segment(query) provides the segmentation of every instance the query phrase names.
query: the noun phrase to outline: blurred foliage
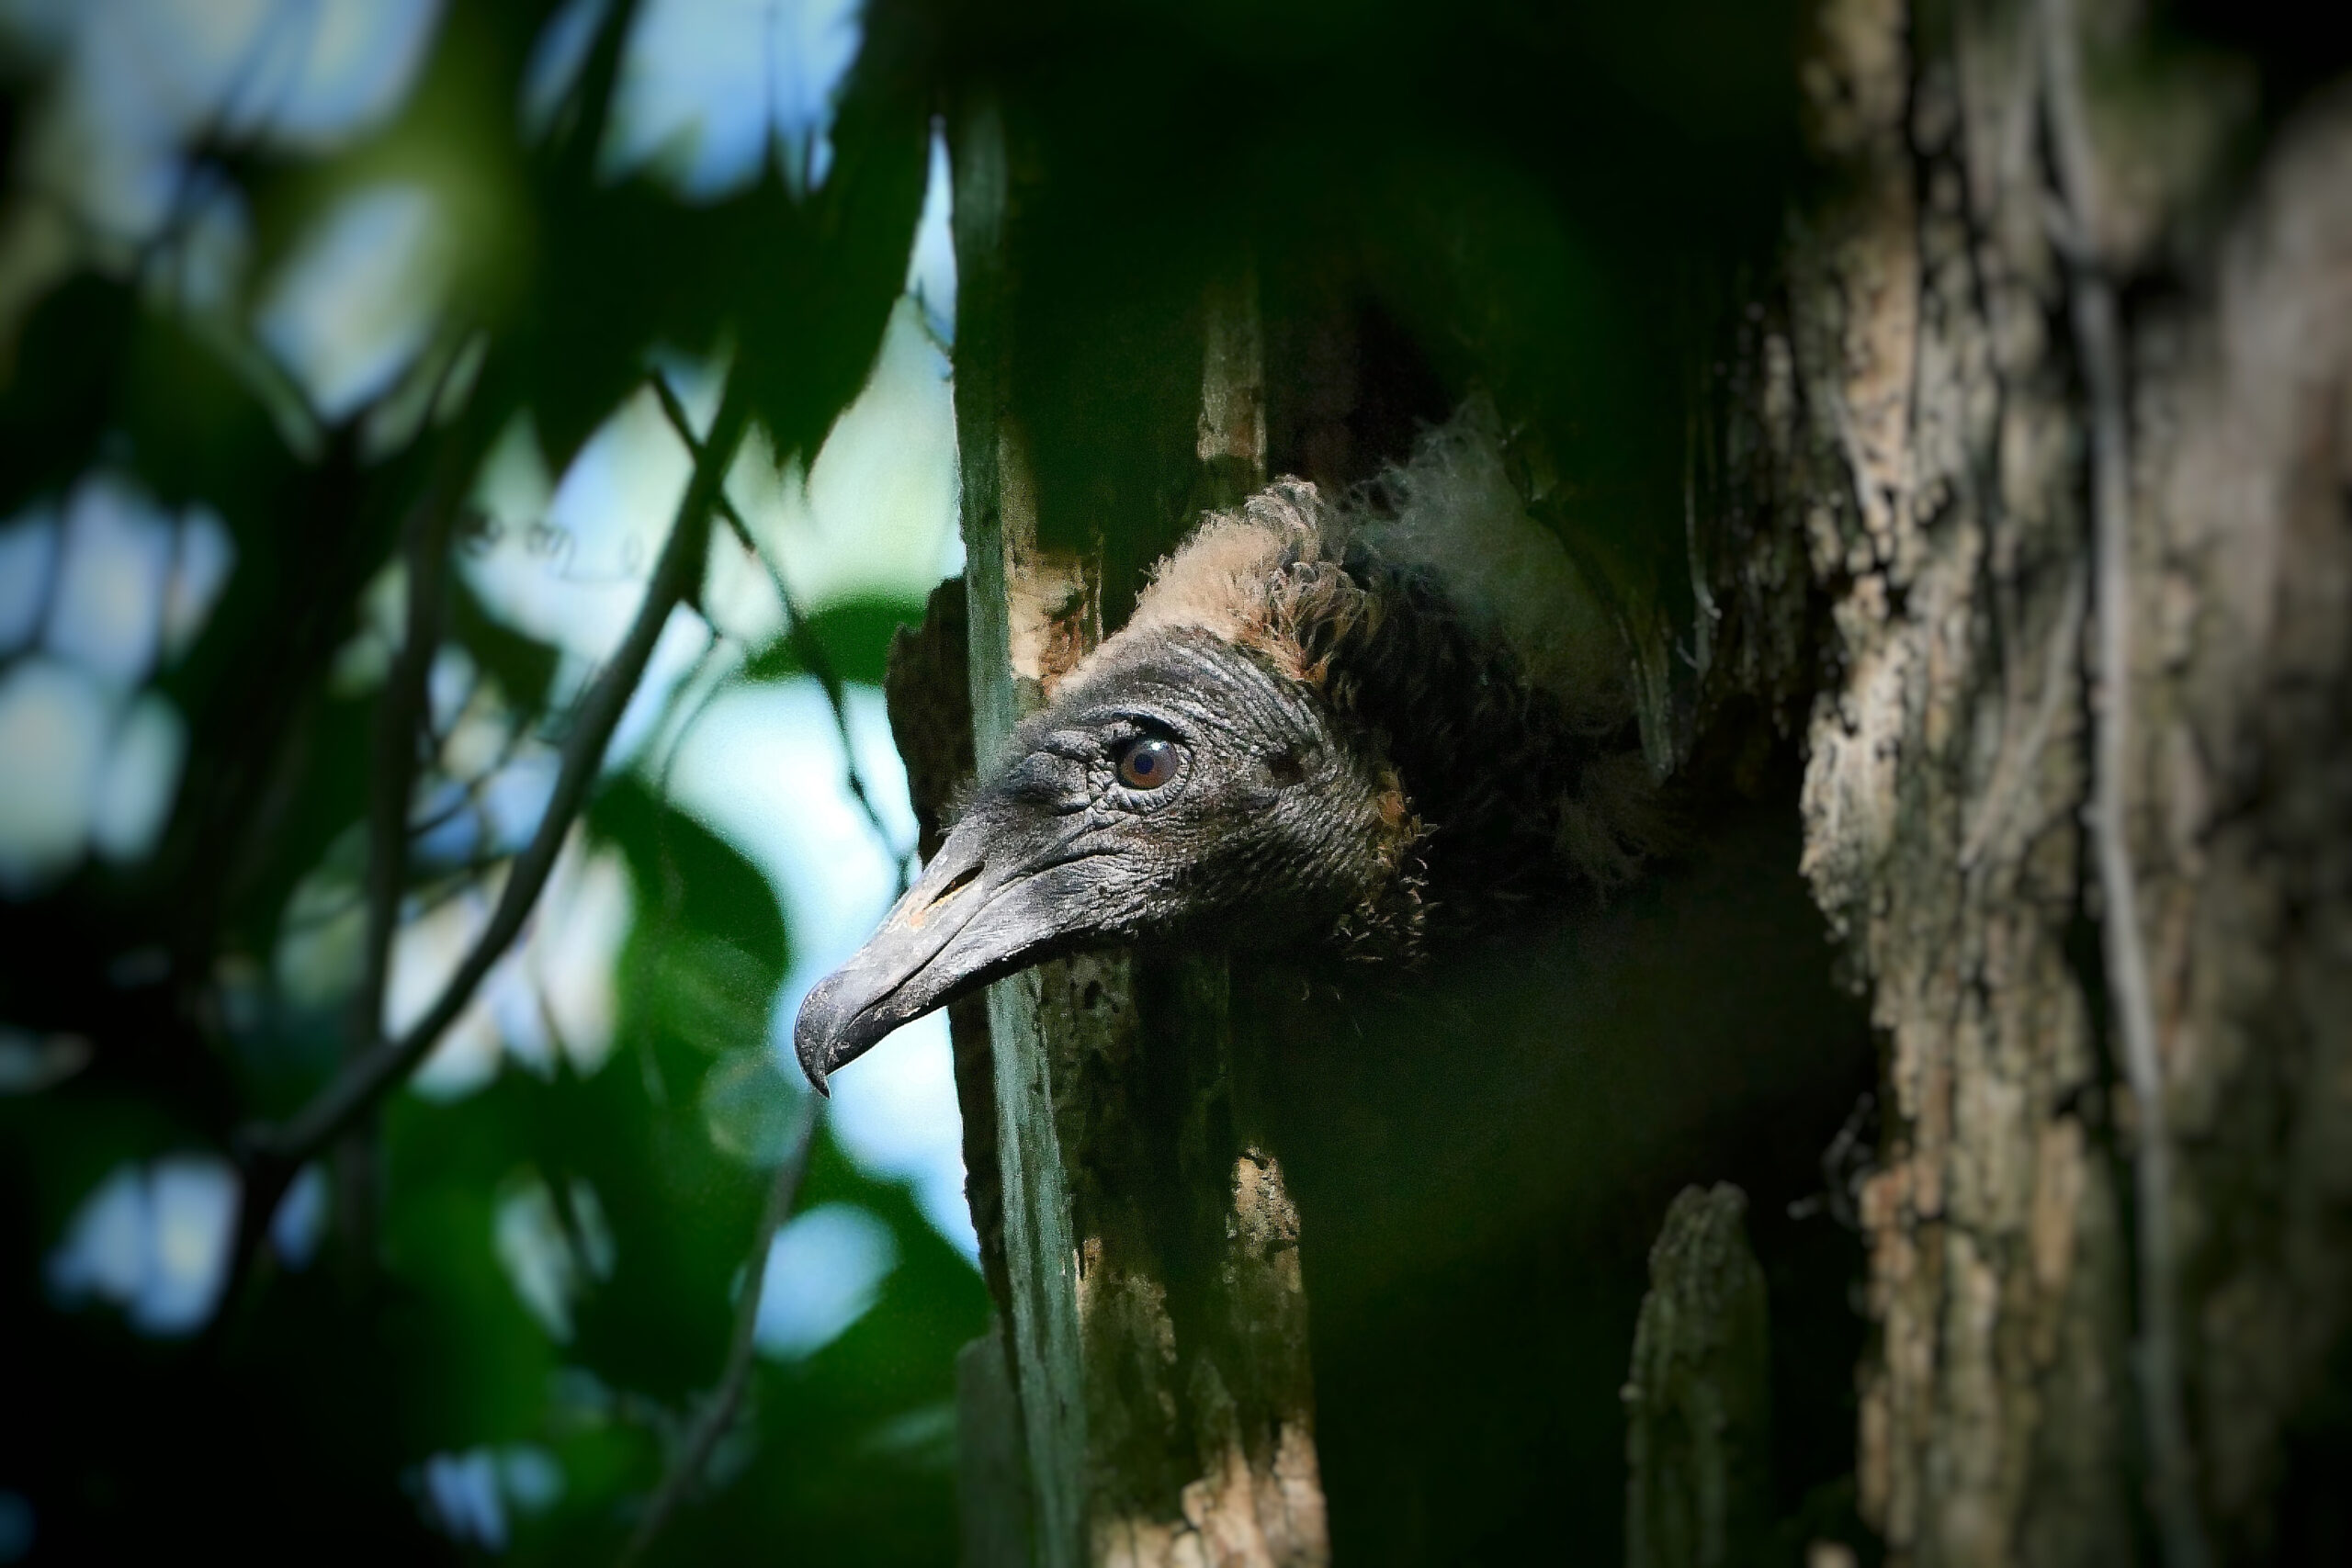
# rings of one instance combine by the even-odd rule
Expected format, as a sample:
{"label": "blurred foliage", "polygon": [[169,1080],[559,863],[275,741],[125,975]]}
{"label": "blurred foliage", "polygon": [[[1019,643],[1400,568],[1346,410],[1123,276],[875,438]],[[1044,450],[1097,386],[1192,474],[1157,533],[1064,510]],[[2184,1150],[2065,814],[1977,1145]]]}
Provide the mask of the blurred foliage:
{"label": "blurred foliage", "polygon": [[745,674],[753,679],[779,679],[797,674],[824,672],[834,678],[878,686],[883,680],[890,641],[897,628],[910,620],[908,605],[891,600],[856,599],[809,614],[802,623],[803,637],[781,638],[747,663]]}
{"label": "blurred foliage", "polygon": [[[359,1044],[346,1005],[306,1005],[286,992],[272,958],[302,921],[301,887],[358,887],[389,677],[336,674],[370,624],[369,595],[423,518],[458,511],[495,437],[524,410],[555,474],[661,362],[718,365],[775,454],[804,465],[864,381],[905,277],[925,179],[932,82],[887,6],[838,95],[826,178],[797,193],[775,166],[716,199],[682,195],[657,163],[618,176],[600,157],[637,6],[454,4],[441,11],[415,81],[388,119],[322,150],[220,120],[194,137],[171,215],[130,247],[89,241],[1,327],[0,517],[53,503],[95,468],[127,475],[166,510],[200,501],[223,520],[237,564],[200,639],[156,680],[187,724],[184,784],[154,852],[128,864],[95,860],[0,907],[0,1018],[20,1042],[86,1040],[88,1065],[52,1088],[0,1099],[1,1486],[32,1504],[35,1561],[126,1561],[207,1540],[251,1557],[433,1560],[474,1549],[559,1562],[614,1557],[719,1371],[778,1138],[798,1094],[763,1051],[791,947],[775,892],[742,854],[667,804],[638,771],[611,771],[588,802],[582,852],[616,852],[631,894],[609,1055],[592,1070],[566,1053],[452,1099],[394,1093],[366,1136],[325,1158],[326,1242],[302,1269],[268,1243],[212,1326],[192,1338],[140,1338],[118,1314],[60,1301],[47,1271],[89,1194],[125,1162],[239,1147],[241,1128],[299,1110]],[[758,1359],[741,1417],[656,1547],[657,1559],[696,1562],[786,1544],[803,1561],[938,1562],[953,1551],[948,1454],[953,1352],[986,1322],[979,1280],[897,1183],[865,1172],[821,1133],[800,1202],[853,1201],[887,1223],[899,1259],[874,1309],[807,1360]],[[429,192],[444,235],[423,344],[387,385],[332,413],[254,336],[268,288],[355,197],[390,185]],[[504,621],[458,572],[437,632],[493,690],[518,744],[563,745],[579,690],[560,651]],[[859,601],[741,659],[738,678],[774,679],[826,663],[828,679],[877,682],[889,630],[921,605]],[[196,301],[179,286],[205,212],[226,201],[246,215],[250,247],[235,299]],[[455,864],[412,849],[404,897],[424,911],[497,871],[514,844],[486,840]],[[516,110],[546,40],[585,22],[589,42],[560,103],[538,121]],[[554,1215],[553,1285],[523,1291],[507,1234],[535,1213]],[[11,70],[6,122],[19,132],[56,86],[32,48]],[[9,197],[18,223],[44,199],[20,179]]]}

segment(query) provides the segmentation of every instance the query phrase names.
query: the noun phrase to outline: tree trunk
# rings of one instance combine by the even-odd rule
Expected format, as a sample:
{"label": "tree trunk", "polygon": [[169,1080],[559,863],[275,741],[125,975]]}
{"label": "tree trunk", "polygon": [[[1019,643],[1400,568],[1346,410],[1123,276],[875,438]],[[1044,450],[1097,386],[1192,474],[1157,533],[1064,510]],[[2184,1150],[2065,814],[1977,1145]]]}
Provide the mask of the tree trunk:
{"label": "tree trunk", "polygon": [[[1807,729],[1806,872],[1861,964],[1887,1046],[1882,1164],[1863,1193],[1880,1344],[1864,1367],[1858,1476],[1862,1508],[1899,1563],[2259,1561],[2310,1551],[2327,1498],[2292,1482],[2323,1387],[2352,1307],[2352,836],[2351,645],[2352,102],[2309,108],[2265,150],[2251,178],[2224,178],[2229,78],[2155,51],[2129,6],[1831,0],[1806,76],[1816,150],[1845,176],[1840,197],[1793,227],[1787,318],[1755,342],[1751,485],[1770,489],[1833,604],[1835,670]],[[1751,567],[1733,567],[1724,590],[1770,594]]]}
{"label": "tree trunk", "polygon": [[[1046,963],[993,986],[987,1005],[995,1133],[1001,1192],[1003,1290],[1009,1302],[1012,1379],[1028,1461],[1034,1560],[1043,1564],[1318,1565],[1329,1559],[1316,1453],[1296,1211],[1265,1136],[1246,1066],[1263,1041],[1236,1042],[1231,978],[1224,960],[1106,954]],[[956,218],[960,312],[956,398],[963,465],[974,731],[981,767],[1103,635],[1104,546],[1072,550],[1043,544],[1027,452],[1008,393],[1012,355],[1001,233],[1015,189],[1001,120],[981,107],[958,124]],[[1231,502],[1264,482],[1265,427],[1254,278],[1238,266],[1204,300],[1195,498],[1201,506]]]}

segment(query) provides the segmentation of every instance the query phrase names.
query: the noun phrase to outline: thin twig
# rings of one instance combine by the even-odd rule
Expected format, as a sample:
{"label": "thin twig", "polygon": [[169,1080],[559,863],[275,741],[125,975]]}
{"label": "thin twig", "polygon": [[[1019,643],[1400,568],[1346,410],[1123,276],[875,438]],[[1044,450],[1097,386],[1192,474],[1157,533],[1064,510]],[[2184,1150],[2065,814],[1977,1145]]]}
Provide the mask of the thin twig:
{"label": "thin twig", "polygon": [[[444,614],[453,484],[436,485],[409,519],[403,548],[407,582],[406,635],[387,680],[377,715],[364,877],[365,931],[361,976],[350,1003],[345,1036],[345,1060],[360,1061],[380,1045],[390,957],[408,872],[407,813],[420,759],[419,735],[427,716],[429,678],[440,641]],[[373,1156],[363,1129],[356,1124],[335,1148],[336,1193],[347,1259],[355,1264],[369,1253],[373,1217],[368,1174]]]}
{"label": "thin twig", "polygon": [[254,1134],[252,1147],[279,1163],[299,1164],[412,1071],[461,1013],[476,989],[521,930],[603,765],[606,745],[640,680],[671,613],[695,591],[705,565],[710,519],[720,481],[748,423],[748,401],[733,388],[723,398],[707,451],[694,470],[636,617],[613,656],[579,704],[549,801],[530,843],[517,855],[488,925],[424,1015],[404,1034],[348,1066],[288,1122]]}
{"label": "thin twig", "polygon": [[807,1164],[823,1103],[820,1095],[804,1094],[798,1126],[786,1154],[776,1168],[755,1232],[742,1288],[737,1301],[726,1362],[709,1398],[677,1446],[671,1464],[650,1500],[637,1528],[616,1561],[619,1568],[629,1568],[644,1555],[681,1500],[697,1482],[715,1448],[732,1423],[749,1382],[768,1255],[775,1235],[791,1212]]}
{"label": "thin twig", "polygon": [[513,853],[492,852],[435,869],[427,881],[405,906],[413,920],[428,916],[469,894],[480,891],[482,881],[513,863]]}
{"label": "thin twig", "polygon": [[[813,634],[776,561],[763,549],[722,485],[718,502],[720,514],[744,550],[764,570],[777,595],[786,617],[786,637],[797,658],[818,681],[828,701],[843,751],[846,786],[878,840],[899,868],[899,893],[906,891],[906,855],[899,852],[879,813],[857,764],[845,707],[844,684],[825,649]],[[653,389],[676,434],[698,459],[701,448],[688,415],[666,375],[656,373],[652,378]]]}
{"label": "thin twig", "polygon": [[[525,745],[544,739],[526,714],[509,711],[507,728],[493,759],[475,775],[462,779],[444,774],[456,789],[456,798],[449,804],[407,824],[407,835],[412,841],[429,835],[469,812],[486,818],[488,808],[484,797],[486,790],[521,757]],[[432,737],[435,750],[446,743],[447,738],[436,734]],[[481,690],[481,682],[476,682],[475,694]],[[474,694],[469,692],[468,705],[472,702]],[[500,853],[493,860],[508,858]]]}
{"label": "thin twig", "polygon": [[[448,779],[457,788],[457,797],[451,804],[408,824],[408,833],[412,840],[430,834],[469,812],[484,813],[483,791],[519,757],[523,745],[537,737],[521,715],[514,715],[514,722],[500,744],[498,754],[481,772],[468,780]],[[435,736],[436,744],[447,739]]]}
{"label": "thin twig", "polygon": [[2133,1145],[2139,1321],[2135,1362],[2151,1467],[2151,1506],[2166,1568],[2202,1568],[2210,1561],[2186,1419],[2178,1354],[2177,1267],[2171,1224],[2172,1154],[2154,1016],[2125,816],[2131,750],[2130,475],[2125,381],[2115,285],[2096,252],[2103,235],[2097,165],[2082,104],[2076,25],[2071,0],[2041,0],[2044,97],[2053,158],[2071,242],[2060,246],[2070,274],[2070,315],[2088,400],[2096,604],[2098,636],[2092,835],[2104,905],[2103,935],[2109,991],[2136,1113]]}
{"label": "thin twig", "polygon": [[447,542],[454,510],[436,496],[413,519],[406,545],[407,604],[404,641],[390,672],[378,715],[368,829],[368,856],[365,872],[366,932],[361,978],[351,1002],[347,1055],[363,1056],[381,1042],[382,1010],[390,952],[408,871],[409,807],[420,760],[419,733],[425,716],[427,686],[440,640],[447,561]]}
{"label": "thin twig", "polygon": [[701,691],[694,691],[695,684],[711,668],[722,648],[728,648],[740,661],[741,645],[715,629],[713,638],[677,688],[673,707],[654,732],[669,738],[657,769],[655,788],[658,795],[667,799],[678,758],[692,732],[723,692],[733,671],[724,671],[703,685]]}

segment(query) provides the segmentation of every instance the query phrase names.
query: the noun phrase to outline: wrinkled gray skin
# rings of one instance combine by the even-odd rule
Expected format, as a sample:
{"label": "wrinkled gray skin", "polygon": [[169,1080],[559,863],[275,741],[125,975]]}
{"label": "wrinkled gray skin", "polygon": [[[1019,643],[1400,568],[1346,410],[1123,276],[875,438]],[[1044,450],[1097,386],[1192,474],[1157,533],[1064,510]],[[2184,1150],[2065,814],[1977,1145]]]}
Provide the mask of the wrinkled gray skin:
{"label": "wrinkled gray skin", "polygon": [[[1058,953],[1150,939],[1264,952],[1314,945],[1378,895],[1390,872],[1378,849],[1396,835],[1382,815],[1385,782],[1316,693],[1206,633],[1181,629],[1112,639],[1093,663],[1012,735],[1002,771],[980,789],[934,858],[864,949],[809,993],[796,1023],[797,1055],[815,1087],[893,1030],[998,977]],[[1125,745],[1151,735],[1173,743],[1178,765],[1167,784],[1144,792],[1120,782],[1115,762]]]}

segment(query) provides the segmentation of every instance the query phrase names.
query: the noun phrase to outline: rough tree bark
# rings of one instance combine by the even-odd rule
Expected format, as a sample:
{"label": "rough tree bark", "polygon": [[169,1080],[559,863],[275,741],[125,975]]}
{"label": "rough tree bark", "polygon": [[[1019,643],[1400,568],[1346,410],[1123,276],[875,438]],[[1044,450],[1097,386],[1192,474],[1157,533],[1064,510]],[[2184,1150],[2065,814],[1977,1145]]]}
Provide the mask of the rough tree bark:
{"label": "rough tree bark", "polygon": [[1642,1305],[1623,1399],[1627,1414],[1626,1568],[1721,1568],[1751,1559],[1770,1524],[1769,1314],[1765,1278],[1745,1235],[1746,1196],[1728,1183],[1706,1190],[1686,1188],[1671,1205],[1650,1258],[1651,1287]]}
{"label": "rough tree bark", "polygon": [[[2263,1561],[2310,1546],[2291,1472],[2352,1311],[2352,100],[2311,105],[2243,172],[2227,164],[2231,78],[2154,50],[2130,4],[1829,0],[1805,78],[1815,149],[1842,176],[1838,194],[1792,224],[1786,309],[1754,335],[1734,485],[1769,500],[1832,605],[1834,669],[1807,728],[1806,871],[1860,965],[1887,1044],[1882,1163],[1862,1194],[1880,1345],[1862,1371],[1859,1495],[1897,1563]],[[1794,598],[1769,551],[1726,554],[1720,592]]]}
{"label": "rough tree bark", "polygon": [[[993,986],[986,1008],[993,1104],[966,1109],[994,1122],[1002,1233],[983,1242],[1001,1260],[1012,1393],[1026,1451],[1033,1558],[1037,1563],[1309,1565],[1329,1559],[1316,1457],[1296,1213],[1258,1115],[1247,1066],[1263,1043],[1237,1039],[1232,980],[1223,961],[1140,959],[1112,953],[1048,963]],[[1103,553],[1043,546],[1023,437],[1012,406],[1003,224],[1017,193],[1000,118],[981,106],[956,126],[959,332],[956,397],[967,565],[971,697],[977,761],[985,769],[1010,731],[1102,637]],[[1262,368],[1253,283],[1243,267],[1205,299],[1197,499],[1204,505],[1233,501],[1264,480]]]}

